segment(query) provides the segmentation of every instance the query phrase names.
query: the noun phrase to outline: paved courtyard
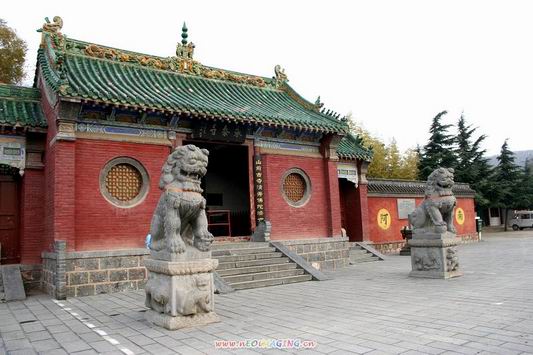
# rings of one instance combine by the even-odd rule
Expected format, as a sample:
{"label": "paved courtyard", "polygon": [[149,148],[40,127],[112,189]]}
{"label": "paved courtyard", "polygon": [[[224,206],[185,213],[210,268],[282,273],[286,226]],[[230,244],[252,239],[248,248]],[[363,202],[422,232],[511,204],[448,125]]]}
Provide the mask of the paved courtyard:
{"label": "paved courtyard", "polygon": [[45,296],[33,296],[25,301],[0,304],[0,354],[63,354],[67,353],[86,354],[162,354],[239,353],[275,353],[281,351],[262,349],[216,350],[214,342],[218,340],[276,339],[296,339],[316,341],[315,349],[285,350],[293,353],[336,354],[354,353],[377,354],[452,354],[514,354],[533,353],[533,231],[486,234],[484,242],[461,246],[459,250],[464,277],[450,280],[411,279],[407,277],[410,267],[410,257],[390,256],[387,261],[356,265],[333,273],[334,281],[310,282],[236,292],[230,295],[216,295],[216,306],[222,322],[195,329],[168,331],[150,325],[144,319],[143,292],[131,292],[80,298],[57,302]]}

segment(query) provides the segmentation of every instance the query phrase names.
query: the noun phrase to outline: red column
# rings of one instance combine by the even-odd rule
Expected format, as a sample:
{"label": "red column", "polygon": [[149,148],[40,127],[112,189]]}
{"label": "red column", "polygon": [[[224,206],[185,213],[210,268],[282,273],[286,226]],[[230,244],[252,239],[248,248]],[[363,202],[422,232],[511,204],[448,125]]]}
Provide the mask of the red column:
{"label": "red column", "polygon": [[367,194],[368,188],[367,183],[363,184],[360,183],[356,190],[356,211],[359,213],[354,213],[355,225],[356,233],[355,237],[355,241],[370,241],[369,225],[368,204]]}
{"label": "red column", "polygon": [[325,165],[324,163],[326,190],[326,212],[328,215],[328,236],[333,237],[337,237],[341,236],[341,219],[340,200],[338,179],[337,166],[338,158],[336,151],[338,145],[342,137],[337,135],[328,135],[322,139],[321,151],[324,158]]}
{"label": "red column", "polygon": [[[75,249],[76,240],[75,231],[75,211],[76,207],[75,192],[75,141],[63,140],[56,140],[54,143],[54,149],[52,153],[56,156],[54,157],[53,178],[53,194],[52,199],[53,211],[52,220],[53,240],[65,240],[67,243],[67,250],[71,251]],[[83,201],[80,201],[80,208],[83,208]],[[95,220],[95,228],[97,228],[97,223]]]}
{"label": "red column", "polygon": [[340,200],[337,167],[337,162],[327,159],[325,163],[327,191],[327,210],[329,221],[328,236],[333,237],[341,237],[341,219]]}
{"label": "red column", "polygon": [[369,163],[364,161],[359,161],[357,165],[358,169],[358,186],[356,190],[356,209],[359,213],[355,213],[356,241],[370,241],[368,203],[368,182],[366,178]]}

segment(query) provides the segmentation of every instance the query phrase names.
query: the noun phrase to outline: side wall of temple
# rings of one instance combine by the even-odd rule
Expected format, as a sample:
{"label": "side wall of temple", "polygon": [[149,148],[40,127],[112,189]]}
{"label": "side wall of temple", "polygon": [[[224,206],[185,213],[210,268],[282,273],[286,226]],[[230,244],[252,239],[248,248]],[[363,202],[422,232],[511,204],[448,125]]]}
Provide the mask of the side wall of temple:
{"label": "side wall of temple", "polygon": [[[75,184],[75,193],[73,197],[75,204],[75,246],[66,246],[70,250],[84,251],[89,250],[122,249],[143,247],[146,236],[149,232],[149,227],[153,212],[160,196],[159,181],[162,165],[170,151],[170,147],[158,145],[108,141],[81,139],[77,139],[75,143],[75,170],[73,177]],[[144,168],[148,175],[148,191],[145,197],[134,206],[125,208],[116,206],[105,199],[101,191],[105,182],[101,178],[101,171],[110,160],[122,157],[127,157],[138,161]]]}
{"label": "side wall of temple", "polygon": [[[423,197],[404,195],[406,196],[378,196],[372,195],[368,197],[368,223],[370,231],[370,240],[375,248],[385,253],[391,253],[399,251],[404,246],[405,242],[402,238],[401,230],[409,224],[408,220],[405,218],[400,219],[398,212],[398,198],[403,199],[414,199],[417,206],[423,201]],[[476,228],[474,201],[473,197],[457,197],[456,216],[460,207],[464,213],[464,222],[461,226],[455,219],[454,223],[457,231],[457,236],[466,241],[477,240],[478,238]],[[390,214],[390,223],[386,224],[380,223],[379,219],[384,210]]]}

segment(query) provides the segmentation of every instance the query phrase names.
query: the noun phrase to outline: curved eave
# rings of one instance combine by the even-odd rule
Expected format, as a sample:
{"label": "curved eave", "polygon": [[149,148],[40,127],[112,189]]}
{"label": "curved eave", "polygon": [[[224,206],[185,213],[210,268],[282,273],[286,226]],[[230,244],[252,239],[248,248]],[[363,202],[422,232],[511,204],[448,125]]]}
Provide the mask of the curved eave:
{"label": "curved eave", "polygon": [[101,58],[96,58],[75,54],[66,54],[62,77],[55,71],[53,61],[56,56],[49,39],[39,51],[38,60],[39,67],[46,82],[62,99],[93,103],[150,112],[159,112],[171,115],[184,114],[203,118],[271,127],[288,128],[303,131],[327,133],[345,133],[348,127],[339,121],[307,108],[299,102],[291,98],[286,91],[269,87],[261,88],[251,85],[214,79],[210,79],[146,67],[131,63],[121,63]]}

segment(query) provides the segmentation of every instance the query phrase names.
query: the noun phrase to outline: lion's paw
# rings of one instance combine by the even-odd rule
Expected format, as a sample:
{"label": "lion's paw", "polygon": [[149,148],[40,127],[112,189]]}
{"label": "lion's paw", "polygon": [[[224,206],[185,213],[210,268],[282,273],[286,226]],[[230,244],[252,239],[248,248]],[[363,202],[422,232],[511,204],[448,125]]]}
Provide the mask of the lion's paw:
{"label": "lion's paw", "polygon": [[194,246],[201,251],[209,251],[209,248],[214,239],[213,235],[208,231],[206,230],[199,234],[194,236]]}
{"label": "lion's paw", "polygon": [[167,247],[170,252],[175,253],[184,253],[186,249],[186,246],[184,242],[180,239],[174,239],[176,238],[167,240]]}

